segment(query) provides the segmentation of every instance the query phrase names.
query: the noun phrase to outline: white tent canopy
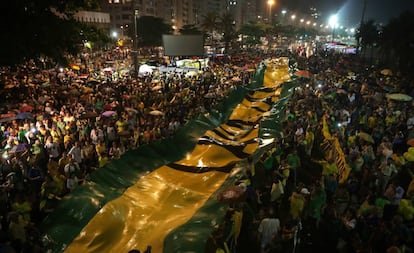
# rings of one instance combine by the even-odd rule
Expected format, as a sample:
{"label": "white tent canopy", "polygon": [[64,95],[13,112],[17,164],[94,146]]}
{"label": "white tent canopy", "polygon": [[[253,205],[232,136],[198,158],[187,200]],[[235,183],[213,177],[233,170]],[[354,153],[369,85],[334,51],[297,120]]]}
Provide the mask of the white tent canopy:
{"label": "white tent canopy", "polygon": [[154,68],[155,67],[150,66],[146,64],[144,64],[140,66],[139,69],[139,74],[145,74],[152,73]]}

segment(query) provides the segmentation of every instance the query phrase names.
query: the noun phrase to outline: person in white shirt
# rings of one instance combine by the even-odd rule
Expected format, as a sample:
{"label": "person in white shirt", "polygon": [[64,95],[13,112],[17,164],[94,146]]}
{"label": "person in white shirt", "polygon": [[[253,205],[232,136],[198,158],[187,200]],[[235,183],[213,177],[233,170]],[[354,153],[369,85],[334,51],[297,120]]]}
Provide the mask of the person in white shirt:
{"label": "person in white shirt", "polygon": [[271,216],[271,217],[264,218],[260,223],[258,229],[258,234],[260,242],[260,251],[261,253],[265,252],[268,248],[273,246],[274,239],[277,237],[281,229],[280,224],[280,220],[272,215]]}
{"label": "person in white shirt", "polygon": [[406,126],[407,124],[407,129],[410,130],[413,128],[414,124],[414,114],[413,114],[407,119]]}
{"label": "person in white shirt", "polygon": [[79,164],[83,163],[82,162],[82,154],[80,144],[77,140],[69,151],[68,154],[68,155],[72,156],[73,159]]}

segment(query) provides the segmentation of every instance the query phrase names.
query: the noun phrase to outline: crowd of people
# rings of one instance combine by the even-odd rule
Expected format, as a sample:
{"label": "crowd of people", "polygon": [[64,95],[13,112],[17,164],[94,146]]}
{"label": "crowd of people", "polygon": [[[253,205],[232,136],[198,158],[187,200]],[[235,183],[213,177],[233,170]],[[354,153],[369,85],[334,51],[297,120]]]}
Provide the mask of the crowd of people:
{"label": "crowd of people", "polygon": [[[162,72],[154,68],[149,72],[140,73],[136,78],[132,71],[127,72],[131,60],[128,56],[114,51],[82,55],[80,60],[72,59],[76,64],[63,68],[44,69],[33,62],[29,62],[15,71],[2,71],[2,94],[0,126],[1,173],[1,233],[2,245],[10,245],[18,252],[40,252],[44,250],[36,227],[47,214],[52,211],[60,199],[87,180],[90,173],[99,169],[112,160],[120,158],[126,151],[165,138],[171,137],[179,127],[191,119],[214,108],[235,86],[248,84],[252,72],[246,69],[255,69],[255,65],[238,66],[242,62],[232,62],[228,59],[215,59],[197,73],[190,75],[181,71]],[[165,64],[161,59],[157,59],[159,65]]]}
{"label": "crowd of people", "polygon": [[[306,77],[300,77],[299,83],[286,107],[286,117],[281,120],[283,135],[275,142],[273,147],[256,161],[248,160],[245,175],[236,183],[245,193],[244,198],[231,204],[222,224],[211,235],[206,252],[213,252],[218,249],[222,252],[407,252],[413,252],[413,236],[414,192],[412,148],[414,113],[412,102],[414,79],[372,64],[356,55],[349,55],[322,51],[308,58],[294,55],[292,59],[299,68],[308,72]],[[341,164],[337,158],[342,155],[332,146],[326,147],[327,132],[339,145],[346,164]]]}
{"label": "crowd of people", "polygon": [[[283,135],[258,161],[249,159],[245,175],[242,180],[246,196],[244,201],[231,205],[222,225],[212,235],[207,251],[221,249],[226,252],[311,252],[319,250],[330,252],[412,252],[413,187],[411,183],[413,159],[410,155],[410,141],[414,136],[414,113],[411,102],[403,99],[386,97],[386,93],[401,93],[410,95],[414,80],[370,64],[355,55],[347,55],[323,51],[308,57],[283,51],[297,67],[311,74],[301,78],[286,108],[286,118],[282,120]],[[212,109],[237,85],[248,85],[257,63],[264,59],[275,55],[259,53],[211,61],[199,74],[189,76],[182,72],[160,72],[146,73],[134,78],[120,67],[127,69],[129,58],[114,51],[94,53],[82,58],[87,68],[45,69],[32,62],[15,72],[3,71],[1,77],[3,86],[0,122],[1,176],[1,235],[1,247],[10,247],[17,252],[42,252],[44,249],[36,226],[61,198],[88,179],[89,173],[99,169],[112,160],[120,158],[126,151],[157,140],[171,137],[178,128],[189,120]],[[339,182],[340,167],[322,148],[324,125],[340,144],[346,161],[351,169],[344,182]],[[237,219],[242,221],[237,232],[234,225]]]}

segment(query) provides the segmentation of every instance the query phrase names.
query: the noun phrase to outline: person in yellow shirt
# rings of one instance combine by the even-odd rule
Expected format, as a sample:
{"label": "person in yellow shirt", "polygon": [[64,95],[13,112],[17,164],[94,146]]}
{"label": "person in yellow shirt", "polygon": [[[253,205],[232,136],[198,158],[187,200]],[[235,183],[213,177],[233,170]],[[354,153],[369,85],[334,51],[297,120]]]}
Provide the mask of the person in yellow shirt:
{"label": "person in yellow shirt", "polygon": [[69,150],[71,146],[72,138],[69,132],[67,132],[64,137],[63,140],[63,142],[65,150]]}
{"label": "person in yellow shirt", "polygon": [[50,134],[52,137],[54,142],[61,144],[63,143],[63,137],[59,129],[54,125],[53,124],[51,131],[50,130]]}
{"label": "person in yellow shirt", "polygon": [[396,119],[395,115],[391,112],[388,112],[385,118],[385,123],[387,128],[396,123]]}
{"label": "person in yellow shirt", "polygon": [[126,131],[128,126],[128,122],[123,118],[122,117],[118,119],[115,124],[116,125],[117,133],[120,133]]}
{"label": "person in yellow shirt", "polygon": [[99,159],[103,158],[101,157],[107,156],[107,148],[105,143],[101,140],[99,140],[95,147],[96,151],[97,154]]}
{"label": "person in yellow shirt", "polygon": [[371,129],[371,130],[375,128],[377,124],[378,123],[377,118],[375,114],[372,115],[368,117],[368,122],[367,124],[369,129]]}
{"label": "person in yellow shirt", "polygon": [[300,218],[305,205],[305,197],[300,193],[296,192],[292,192],[292,194],[289,198],[290,208],[290,212],[289,210],[290,216],[294,219],[298,219]]}
{"label": "person in yellow shirt", "polygon": [[15,198],[15,201],[13,202],[11,207],[14,212],[18,213],[22,216],[25,221],[30,222],[30,213],[32,209],[32,208],[29,201],[28,200],[23,194],[17,194]]}
{"label": "person in yellow shirt", "polygon": [[49,157],[49,160],[47,166],[47,170],[48,174],[53,175],[51,176],[55,176],[59,174],[58,171],[59,165],[57,161],[56,161],[51,157]]}
{"label": "person in yellow shirt", "polygon": [[58,162],[58,172],[60,175],[64,175],[64,167],[69,163],[70,159],[70,158],[67,154],[66,152],[63,152],[61,157]]}

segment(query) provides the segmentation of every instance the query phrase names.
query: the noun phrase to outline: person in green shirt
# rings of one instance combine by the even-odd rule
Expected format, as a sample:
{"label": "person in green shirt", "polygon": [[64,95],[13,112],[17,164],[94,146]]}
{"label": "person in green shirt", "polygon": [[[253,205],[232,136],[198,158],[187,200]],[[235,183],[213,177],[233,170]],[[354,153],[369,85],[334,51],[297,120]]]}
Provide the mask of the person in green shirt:
{"label": "person in green shirt", "polygon": [[294,148],[287,156],[286,158],[287,162],[291,169],[291,177],[293,181],[293,186],[296,187],[297,170],[301,165],[301,161],[296,149]]}
{"label": "person in green shirt", "polygon": [[26,123],[25,125],[24,123],[24,127],[20,127],[18,134],[18,139],[20,143],[27,143],[28,141],[26,137],[26,133],[30,130],[29,127],[30,126]]}

